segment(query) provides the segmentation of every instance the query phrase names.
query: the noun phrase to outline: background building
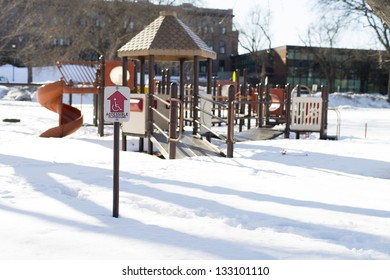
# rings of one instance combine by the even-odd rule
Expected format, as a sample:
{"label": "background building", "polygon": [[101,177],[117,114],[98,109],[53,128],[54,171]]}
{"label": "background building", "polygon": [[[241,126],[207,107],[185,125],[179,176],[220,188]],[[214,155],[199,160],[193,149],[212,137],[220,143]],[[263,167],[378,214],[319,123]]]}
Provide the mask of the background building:
{"label": "background building", "polygon": [[[231,77],[231,71],[236,68],[234,67],[232,58],[238,55],[238,31],[233,29],[233,10],[231,9],[226,10],[218,9],[208,9],[196,7],[190,4],[183,4],[176,7],[178,15],[178,17],[191,27],[194,32],[210,47],[217,53],[217,58],[213,63],[213,75],[217,76],[221,79],[225,79]],[[205,63],[201,63],[200,72],[205,75],[206,73],[206,67]]]}
{"label": "background building", "polygon": [[[265,66],[268,83],[284,85],[287,83],[294,84],[304,84],[310,87],[315,86],[328,85],[331,91],[365,93],[378,93],[387,94],[388,75],[389,71],[385,66],[386,51],[349,49],[341,48],[328,48],[293,46],[283,46],[266,51],[262,51],[268,53],[268,59]],[[237,59],[237,64],[239,69],[246,68],[250,77],[250,81],[253,83],[259,82],[257,70],[262,68],[254,64],[250,54],[240,55]]]}

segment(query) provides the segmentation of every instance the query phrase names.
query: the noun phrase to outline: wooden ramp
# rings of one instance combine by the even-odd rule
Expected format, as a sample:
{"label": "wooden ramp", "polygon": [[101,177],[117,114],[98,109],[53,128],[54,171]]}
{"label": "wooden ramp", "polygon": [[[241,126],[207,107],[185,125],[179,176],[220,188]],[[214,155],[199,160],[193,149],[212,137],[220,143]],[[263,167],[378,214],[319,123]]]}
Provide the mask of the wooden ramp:
{"label": "wooden ramp", "polygon": [[[186,157],[207,156],[225,156],[221,151],[205,139],[200,137],[194,136],[189,132],[183,132],[182,138],[180,140],[177,144],[176,149],[176,159],[181,159]],[[160,152],[164,158],[168,159],[169,157],[168,144],[165,137],[161,134],[157,133],[154,133],[151,139],[154,145]]]}
{"label": "wooden ramp", "polygon": [[244,131],[243,132],[235,133],[234,137],[235,141],[240,142],[247,141],[268,140],[273,139],[283,134],[284,132],[285,131],[276,130],[272,128],[263,127],[261,128],[255,128]]}

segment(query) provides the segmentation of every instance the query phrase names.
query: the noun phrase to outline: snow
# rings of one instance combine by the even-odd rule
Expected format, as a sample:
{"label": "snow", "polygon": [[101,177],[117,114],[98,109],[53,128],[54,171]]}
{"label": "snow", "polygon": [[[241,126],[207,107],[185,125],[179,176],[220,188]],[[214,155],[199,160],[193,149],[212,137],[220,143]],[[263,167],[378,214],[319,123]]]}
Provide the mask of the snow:
{"label": "snow", "polygon": [[[338,141],[320,140],[315,133],[299,140],[278,138],[273,140],[235,143],[234,158],[200,157],[177,160],[166,160],[138,152],[138,138],[128,137],[128,152],[120,152],[120,218],[112,218],[112,130],[111,126],[105,126],[106,137],[99,137],[92,123],[92,106],[88,95],[77,106],[83,111],[86,125],[70,136],[60,139],[39,137],[40,132],[57,125],[58,116],[39,105],[36,101],[34,90],[30,89],[31,101],[16,101],[7,94],[7,87],[0,89],[0,260],[38,259],[47,260],[154,260],[254,259],[277,260],[309,259],[322,260],[390,259],[390,105],[382,95],[331,94],[330,106],[337,108],[341,115],[341,135]],[[335,133],[336,115],[329,112],[329,134]],[[3,119],[17,119],[21,122],[4,122]],[[226,148],[223,143],[219,143],[222,150]]]}

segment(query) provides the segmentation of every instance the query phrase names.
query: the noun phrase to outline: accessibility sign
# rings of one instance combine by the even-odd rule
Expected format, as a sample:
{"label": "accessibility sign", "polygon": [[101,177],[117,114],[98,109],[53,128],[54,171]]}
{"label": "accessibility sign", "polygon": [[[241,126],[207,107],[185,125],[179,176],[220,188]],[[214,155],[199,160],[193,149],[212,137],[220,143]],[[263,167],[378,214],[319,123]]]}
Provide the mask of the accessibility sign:
{"label": "accessibility sign", "polygon": [[130,89],[127,87],[114,86],[105,87],[104,94],[104,120],[111,122],[125,122],[129,120],[130,116]]}

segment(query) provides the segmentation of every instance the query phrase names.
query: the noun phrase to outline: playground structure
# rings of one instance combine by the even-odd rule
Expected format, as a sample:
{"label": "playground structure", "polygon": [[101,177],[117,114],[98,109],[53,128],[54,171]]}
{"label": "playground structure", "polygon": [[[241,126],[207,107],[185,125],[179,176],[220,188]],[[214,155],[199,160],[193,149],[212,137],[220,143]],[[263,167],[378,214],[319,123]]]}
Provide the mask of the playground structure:
{"label": "playground structure", "polygon": [[[94,124],[98,126],[99,135],[104,136],[103,95],[104,87],[110,85],[121,85],[130,87],[130,121],[122,123],[122,150],[126,150],[127,136],[139,137],[139,150],[144,152],[144,139],[147,138],[147,153],[153,154],[156,148],[163,158],[170,159],[197,156],[220,156],[233,157],[234,142],[271,139],[284,134],[284,138],[289,138],[291,132],[295,132],[297,138],[303,133],[318,132],[321,139],[337,139],[337,136],[328,137],[327,133],[328,92],[326,87],[321,87],[321,96],[301,96],[301,85],[293,88],[289,85],[282,87],[275,87],[260,84],[251,88],[246,81],[246,71],[234,73],[240,82],[218,81],[212,78],[211,64],[216,55],[205,43],[178,19],[174,13],[161,13],[159,17],[131,40],[117,51],[123,61],[109,62],[102,61],[95,63],[59,63],[58,66],[63,76],[63,80],[41,87],[38,92],[38,100],[45,107],[60,114],[59,126],[44,132],[41,137],[63,137],[77,130],[82,124],[82,116],[79,110],[62,102],[62,94],[67,93],[93,93],[96,97],[94,115]],[[171,82],[169,71],[163,71],[161,82],[155,80],[155,61],[179,61],[180,79],[178,84]],[[193,62],[193,85],[184,85],[184,64],[187,60]],[[207,70],[207,83],[203,89],[199,84],[199,60],[206,60]],[[217,138],[227,143],[225,154],[211,144],[211,138]],[[136,73],[139,72],[139,84],[137,84]],[[274,129],[283,125],[284,129]],[[148,69],[146,76],[146,61]],[[148,84],[144,83],[148,77]]]}
{"label": "playground structure", "polygon": [[[154,105],[153,111],[155,115],[153,122],[155,128],[152,132],[157,145],[165,158],[169,157],[169,146],[180,154],[175,157],[191,156],[183,150],[182,140],[185,136],[185,143],[193,141],[188,140],[188,131],[182,131],[183,127],[190,127],[192,132],[192,138],[210,141],[213,137],[227,142],[227,156],[232,156],[233,144],[240,141],[263,140],[271,139],[283,134],[285,138],[289,138],[291,133],[295,133],[297,140],[302,134],[319,133],[320,139],[336,139],[339,135],[339,115],[338,120],[337,135],[328,136],[327,132],[327,111],[332,109],[328,108],[328,94],[327,87],[322,87],[320,94],[312,95],[309,89],[309,94],[301,95],[301,88],[306,86],[297,85],[294,89],[289,84],[284,87],[272,88],[268,85],[259,85],[255,88],[223,81],[220,85],[216,80],[210,94],[201,91],[198,97],[198,102],[194,105],[194,91],[192,85],[185,85],[181,96],[177,97],[178,85],[170,82],[168,73],[163,73],[163,82],[157,83],[156,90],[153,94]],[[130,122],[123,124],[123,133],[127,135],[147,137],[147,111],[137,110],[137,118],[131,119],[136,114],[132,114]],[[177,139],[172,138],[164,143],[161,133],[165,133],[165,138],[169,139],[169,135],[174,135]],[[141,122],[143,126],[139,135],[136,129]],[[147,102],[147,96],[143,95],[140,104]],[[198,128],[194,134],[194,123],[198,123]],[[198,118],[195,118],[194,110],[198,111]],[[169,132],[172,123],[174,132]],[[166,125],[161,124],[163,117]],[[176,103],[171,107],[172,100]]]}

